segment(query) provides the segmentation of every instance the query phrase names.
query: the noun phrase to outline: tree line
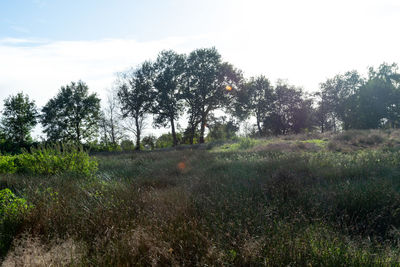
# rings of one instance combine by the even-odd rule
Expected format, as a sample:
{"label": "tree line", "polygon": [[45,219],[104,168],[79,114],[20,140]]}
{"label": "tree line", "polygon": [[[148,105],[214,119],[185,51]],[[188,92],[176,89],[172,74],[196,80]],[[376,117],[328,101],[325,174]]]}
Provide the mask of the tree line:
{"label": "tree line", "polygon": [[[40,122],[46,135],[46,142],[72,142],[80,144],[98,142],[104,145],[118,146],[125,137],[127,132],[133,133],[136,138],[135,148],[140,149],[143,143],[154,143],[154,137],[149,136],[143,137],[142,133],[148,116],[153,116],[153,126],[170,128],[171,145],[201,143],[206,142],[206,129],[210,130],[207,137],[213,139],[232,138],[239,129],[238,123],[253,117],[257,123],[249,130],[253,136],[283,135],[311,131],[335,131],[343,129],[398,128],[400,121],[400,75],[396,64],[383,63],[377,69],[370,67],[365,78],[356,71],[339,74],[321,83],[318,92],[313,94],[306,94],[303,89],[279,80],[273,85],[265,75],[245,79],[242,71],[224,60],[215,48],[194,49],[190,54],[180,54],[170,50],[160,52],[155,61],[146,61],[136,67],[118,74],[105,106],[102,111],[99,97],[94,93],[90,93],[88,87],[83,81],[73,82],[61,87],[57,95],[52,98],[39,110],[30,98],[21,92],[5,99],[0,124],[0,136],[1,144],[6,144],[10,147],[25,147],[32,144],[31,131]],[[184,116],[187,120],[187,128],[178,130],[178,123]],[[225,115],[219,118],[215,116],[217,110],[223,111]]]}

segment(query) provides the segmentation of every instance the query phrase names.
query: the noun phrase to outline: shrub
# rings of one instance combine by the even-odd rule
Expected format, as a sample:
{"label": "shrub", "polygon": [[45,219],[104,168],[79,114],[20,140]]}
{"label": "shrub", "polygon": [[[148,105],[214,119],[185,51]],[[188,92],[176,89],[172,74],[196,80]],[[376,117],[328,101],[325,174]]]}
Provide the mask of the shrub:
{"label": "shrub", "polygon": [[147,136],[142,139],[142,143],[145,148],[148,149],[152,150],[154,149],[156,144],[156,140],[157,140],[155,136],[151,135],[149,135]]}
{"label": "shrub", "polygon": [[0,172],[1,174],[10,173],[15,173],[17,169],[16,168],[14,164],[14,156],[0,156]]}
{"label": "shrub", "polygon": [[[156,148],[165,148],[172,147],[173,145],[173,137],[171,133],[166,133],[157,138],[155,145]],[[178,144],[184,143],[182,141],[182,135],[181,133],[177,133],[177,138]]]}
{"label": "shrub", "polygon": [[4,256],[8,249],[22,221],[24,215],[31,207],[27,203],[25,199],[17,197],[12,193],[10,189],[7,188],[0,191],[0,255]]}
{"label": "shrub", "polygon": [[135,149],[135,145],[134,144],[131,140],[125,139],[126,140],[122,140],[120,145],[123,152],[124,151],[133,151]]}
{"label": "shrub", "polygon": [[36,149],[32,149],[30,153],[26,151],[16,157],[16,163],[19,172],[23,173],[34,174],[52,175],[64,173],[68,173],[81,176],[88,177],[92,176],[97,170],[98,166],[97,161],[93,159],[81,148],[73,146],[64,146],[60,147],[54,146],[52,147],[43,147]]}
{"label": "shrub", "polygon": [[248,149],[253,147],[254,145],[255,147],[256,141],[254,139],[250,138],[241,138],[239,142],[239,148],[242,149]]}
{"label": "shrub", "polygon": [[383,143],[384,139],[381,135],[375,134],[371,134],[367,136],[361,136],[363,137],[359,138],[359,143],[368,145],[372,145],[379,144]]}

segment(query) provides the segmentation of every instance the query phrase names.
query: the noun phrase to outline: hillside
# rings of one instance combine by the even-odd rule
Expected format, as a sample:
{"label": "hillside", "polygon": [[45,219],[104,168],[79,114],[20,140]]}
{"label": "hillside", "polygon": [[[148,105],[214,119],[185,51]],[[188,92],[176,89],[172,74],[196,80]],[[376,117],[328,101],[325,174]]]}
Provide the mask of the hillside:
{"label": "hillside", "polygon": [[1,188],[8,188],[27,203],[28,207],[19,217],[17,230],[11,233],[12,246],[8,249],[6,235],[9,229],[5,219],[9,215],[4,208],[10,201],[2,200],[2,244],[5,266],[34,265],[40,266],[59,265],[110,265],[117,266],[140,265],[211,265],[248,266],[271,265],[318,265],[325,266],[393,264],[400,261],[399,232],[400,220],[400,130],[351,131],[335,134],[309,134],[260,139],[241,138],[236,141],[207,144],[201,147],[183,147],[177,150],[154,151],[137,153],[104,153],[94,156],[98,161],[98,171],[89,177],[64,173],[53,175],[40,175],[15,173],[0,175]]}

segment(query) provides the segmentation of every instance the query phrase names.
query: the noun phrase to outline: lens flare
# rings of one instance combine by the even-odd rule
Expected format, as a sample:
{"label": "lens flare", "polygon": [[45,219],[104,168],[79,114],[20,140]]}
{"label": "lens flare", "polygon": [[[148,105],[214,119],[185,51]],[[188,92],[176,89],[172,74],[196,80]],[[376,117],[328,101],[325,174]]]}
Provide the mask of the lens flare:
{"label": "lens flare", "polygon": [[226,89],[227,91],[231,91],[232,89],[232,87],[228,85],[227,84]]}
{"label": "lens flare", "polygon": [[177,166],[179,170],[183,171],[186,167],[186,164],[183,162],[179,162]]}

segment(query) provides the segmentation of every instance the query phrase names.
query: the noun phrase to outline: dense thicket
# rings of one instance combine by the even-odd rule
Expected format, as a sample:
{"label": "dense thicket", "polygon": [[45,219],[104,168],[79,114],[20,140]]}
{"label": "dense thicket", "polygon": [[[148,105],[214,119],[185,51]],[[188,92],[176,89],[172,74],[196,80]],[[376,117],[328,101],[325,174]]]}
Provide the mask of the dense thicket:
{"label": "dense thicket", "polygon": [[[89,88],[84,82],[80,81],[61,88],[57,96],[51,99],[41,110],[40,118],[47,141],[71,141],[115,149],[119,148],[122,141],[126,144],[130,142],[126,131],[133,133],[136,138],[135,149],[141,149],[141,139],[145,138],[146,147],[155,147],[154,136],[148,137],[142,135],[146,119],[152,116],[154,127],[167,127],[171,129],[171,143],[161,140],[157,143],[170,145],[201,143],[210,140],[235,138],[238,123],[254,118],[256,123],[247,127],[246,131],[257,136],[282,135],[307,131],[332,131],[354,129],[397,128],[400,124],[400,76],[397,65],[384,63],[377,68],[370,67],[366,78],[356,71],[339,74],[321,83],[318,91],[312,95],[307,95],[303,89],[279,80],[274,84],[265,76],[261,75],[245,79],[242,72],[229,63],[224,61],[216,48],[202,48],[193,51],[187,55],[168,50],[160,53],[154,62],[148,60],[137,67],[119,74],[104,110],[100,112],[100,99],[94,94],[89,94]],[[34,103],[21,93],[5,100],[1,123],[1,150],[10,150],[4,147],[22,146],[32,143],[30,134],[36,123],[37,114]],[[223,111],[225,118],[221,120],[215,117]],[[180,122],[186,119],[186,128],[181,128]]]}

